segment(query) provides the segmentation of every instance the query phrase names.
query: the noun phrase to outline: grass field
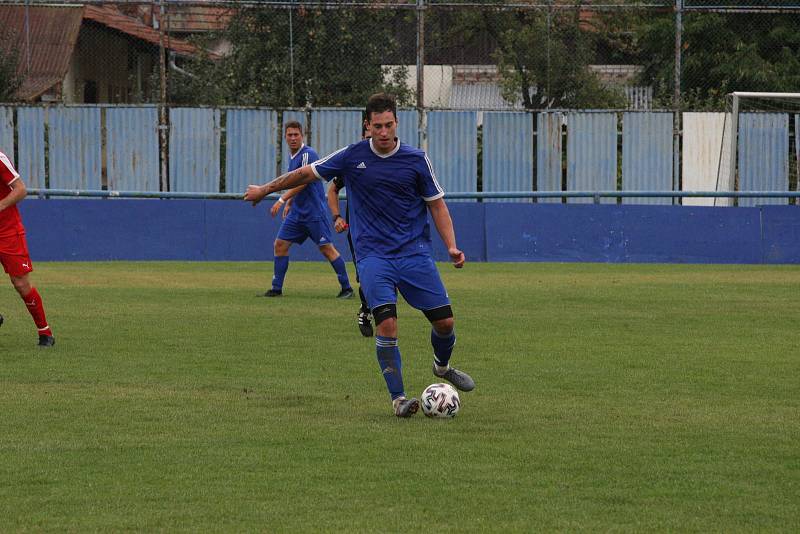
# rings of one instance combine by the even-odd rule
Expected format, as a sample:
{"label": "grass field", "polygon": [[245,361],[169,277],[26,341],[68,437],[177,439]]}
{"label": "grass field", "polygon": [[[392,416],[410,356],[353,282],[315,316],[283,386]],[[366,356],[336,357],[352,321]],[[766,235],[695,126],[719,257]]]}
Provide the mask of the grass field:
{"label": "grass field", "polygon": [[[800,298],[800,267],[537,264],[470,264],[462,271],[440,266],[456,310],[458,341],[453,361],[475,377],[477,390],[462,396],[462,411],[451,421],[394,418],[375,358],[374,341],[360,337],[355,326],[356,301],[336,301],[337,284],[329,267],[320,263],[292,263],[282,299],[255,298],[271,277],[271,263],[39,263],[34,274],[58,340],[54,350],[37,350],[32,322],[10,285],[0,289],[0,311],[7,319],[0,331],[0,531],[251,531],[290,532],[555,531],[795,531],[800,530]],[[422,315],[401,304],[399,322],[406,386],[415,395],[432,382],[429,326]]]}

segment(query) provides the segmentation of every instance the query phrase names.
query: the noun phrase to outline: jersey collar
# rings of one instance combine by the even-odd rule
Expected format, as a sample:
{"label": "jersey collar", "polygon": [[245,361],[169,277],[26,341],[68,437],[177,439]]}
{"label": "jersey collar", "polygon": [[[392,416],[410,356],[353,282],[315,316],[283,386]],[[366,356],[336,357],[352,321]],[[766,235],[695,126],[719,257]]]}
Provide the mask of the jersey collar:
{"label": "jersey collar", "polygon": [[301,143],[301,147],[298,148],[297,152],[290,154],[290,158],[292,159],[302,151],[305,146],[304,142],[302,145]]}
{"label": "jersey collar", "polygon": [[392,156],[397,153],[400,147],[400,141],[398,137],[395,137],[396,145],[394,149],[390,153],[384,154],[379,153],[373,146],[373,140],[371,137],[369,140],[370,147],[373,153],[377,156],[381,158],[387,158]]}

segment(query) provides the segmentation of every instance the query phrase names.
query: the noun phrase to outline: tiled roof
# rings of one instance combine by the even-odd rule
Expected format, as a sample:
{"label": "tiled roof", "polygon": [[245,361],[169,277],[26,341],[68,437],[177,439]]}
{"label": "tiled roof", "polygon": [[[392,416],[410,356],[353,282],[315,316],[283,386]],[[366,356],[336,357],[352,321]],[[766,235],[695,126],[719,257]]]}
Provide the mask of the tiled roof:
{"label": "tiled roof", "polygon": [[[0,26],[4,35],[0,40],[0,47],[18,52],[20,72],[25,76],[17,95],[20,99],[31,100],[36,98],[63,79],[67,72],[72,54],[77,40],[82,18],[82,7],[29,7],[27,24],[30,31],[29,40],[25,36],[25,6],[0,6]],[[30,42],[30,50],[26,49]]]}
{"label": "tiled roof", "polygon": [[[131,36],[155,45],[159,45],[160,35],[158,31],[144,24],[138,19],[125,15],[113,6],[87,5],[84,8],[84,18],[98,23]],[[186,56],[196,55],[200,51],[195,45],[183,40],[172,38],[165,39],[164,46],[177,53]]]}

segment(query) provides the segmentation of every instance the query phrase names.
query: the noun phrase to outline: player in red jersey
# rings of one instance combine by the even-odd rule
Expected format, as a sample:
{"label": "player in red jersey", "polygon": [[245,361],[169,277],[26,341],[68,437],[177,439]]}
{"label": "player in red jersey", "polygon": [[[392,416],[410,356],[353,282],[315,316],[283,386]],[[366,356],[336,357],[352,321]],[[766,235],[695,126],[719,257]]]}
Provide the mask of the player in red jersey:
{"label": "player in red jersey", "polygon": [[51,347],[56,343],[46,318],[42,300],[36,288],[31,285],[29,273],[33,270],[25,238],[25,230],[18,209],[16,205],[28,194],[24,183],[6,155],[0,151],[0,262],[16,290],[22,298],[38,329],[40,347]]}

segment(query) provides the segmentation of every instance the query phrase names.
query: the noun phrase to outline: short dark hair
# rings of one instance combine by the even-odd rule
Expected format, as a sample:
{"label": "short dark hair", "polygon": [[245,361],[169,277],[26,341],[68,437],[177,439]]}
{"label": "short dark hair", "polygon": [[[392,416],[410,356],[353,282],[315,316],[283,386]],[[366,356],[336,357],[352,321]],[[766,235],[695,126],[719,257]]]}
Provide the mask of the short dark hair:
{"label": "short dark hair", "polygon": [[387,111],[391,111],[396,119],[397,117],[397,110],[396,99],[393,95],[385,93],[378,93],[372,95],[369,99],[366,106],[366,119],[371,122],[371,113],[382,113]]}
{"label": "short dark hair", "polygon": [[303,128],[300,122],[296,121],[290,121],[284,124],[284,134],[289,128],[299,129],[302,136],[303,132]]}

